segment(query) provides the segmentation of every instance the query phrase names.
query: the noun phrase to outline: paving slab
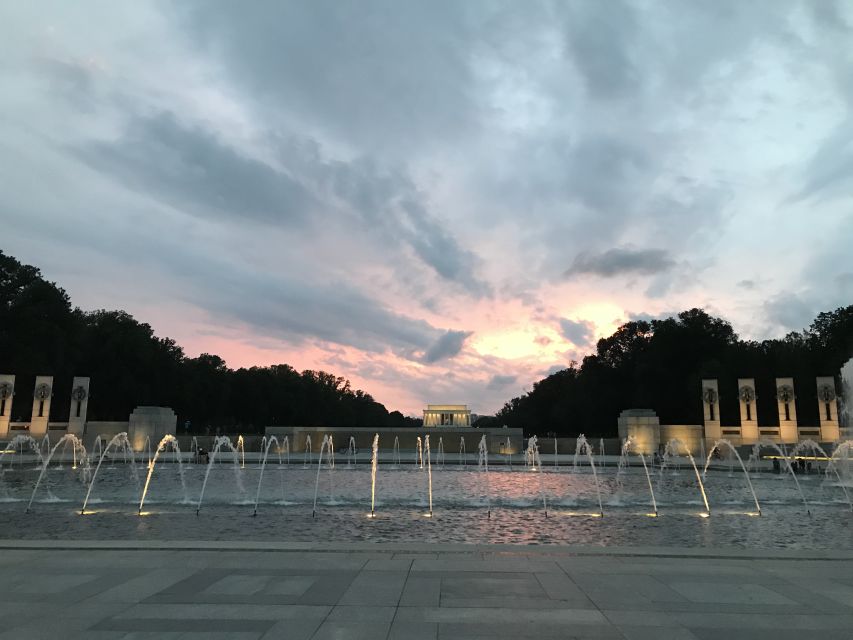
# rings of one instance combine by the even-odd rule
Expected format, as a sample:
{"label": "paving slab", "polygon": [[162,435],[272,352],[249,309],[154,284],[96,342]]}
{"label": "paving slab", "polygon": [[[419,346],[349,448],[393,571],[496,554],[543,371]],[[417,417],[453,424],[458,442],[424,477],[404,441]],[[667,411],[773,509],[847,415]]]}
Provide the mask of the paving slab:
{"label": "paving slab", "polygon": [[326,638],[436,640],[475,638],[612,638],[621,640],[794,639],[853,637],[853,555],[838,554],[831,558],[808,551],[723,550],[716,557],[711,550],[628,548],[525,547],[504,545],[460,545],[310,544],[182,542],[87,541],[73,544],[74,553],[56,547],[57,542],[13,541],[1,541],[0,585],[5,603],[22,615],[6,615],[0,638],[277,638],[322,640]]}

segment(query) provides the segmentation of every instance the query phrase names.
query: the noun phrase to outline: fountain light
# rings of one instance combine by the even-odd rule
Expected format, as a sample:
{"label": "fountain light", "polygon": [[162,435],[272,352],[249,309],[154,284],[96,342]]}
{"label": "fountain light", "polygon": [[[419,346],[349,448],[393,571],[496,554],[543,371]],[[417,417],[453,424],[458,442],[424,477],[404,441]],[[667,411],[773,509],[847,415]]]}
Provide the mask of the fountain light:
{"label": "fountain light", "polygon": [[658,517],[658,513],[645,513],[647,514],[643,514],[647,517],[654,518]]}
{"label": "fountain light", "polygon": [[702,518],[708,518],[710,517],[710,513],[708,512],[703,512],[698,514],[698,516]]}

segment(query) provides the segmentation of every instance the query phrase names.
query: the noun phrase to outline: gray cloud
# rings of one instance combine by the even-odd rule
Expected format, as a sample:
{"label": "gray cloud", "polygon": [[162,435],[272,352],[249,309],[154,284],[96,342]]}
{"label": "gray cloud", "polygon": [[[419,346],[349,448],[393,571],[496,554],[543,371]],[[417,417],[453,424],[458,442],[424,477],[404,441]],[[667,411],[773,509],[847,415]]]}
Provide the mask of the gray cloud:
{"label": "gray cloud", "polygon": [[234,148],[223,143],[212,133],[198,127],[188,127],[180,123],[173,113],[164,112],[159,114],[132,118],[120,139],[113,141],[101,141],[80,145],[74,152],[90,166],[114,177],[128,187],[138,191],[148,197],[158,199],[183,211],[203,218],[216,217],[282,224],[305,223],[310,210],[317,206],[310,194],[295,180],[267,164],[240,154]]}
{"label": "gray cloud", "polygon": [[583,346],[589,344],[592,340],[594,336],[595,326],[592,322],[583,320],[579,321],[575,321],[561,317],[559,321],[561,335],[576,346]]}
{"label": "gray cloud", "polygon": [[467,338],[471,336],[473,332],[467,331],[462,331],[448,330],[445,334],[441,336],[427,349],[423,355],[423,361],[430,364],[456,356],[462,349]]}
{"label": "gray cloud", "polygon": [[188,2],[171,6],[183,19],[185,27],[205,55],[218,56],[236,84],[256,97],[271,116],[284,105],[305,121],[332,131],[337,138],[348,140],[365,149],[399,149],[409,156],[412,144],[429,145],[431,137],[473,133],[479,125],[470,89],[472,82],[467,45],[476,21],[465,5],[453,2],[410,3],[403,11],[393,0],[351,3],[317,0],[310,2],[258,2],[249,12],[231,2]]}
{"label": "gray cloud", "polygon": [[514,375],[504,375],[496,374],[492,376],[487,385],[487,389],[499,390],[516,383],[518,376]]}
{"label": "gray cloud", "polygon": [[423,195],[409,178],[398,170],[385,170],[370,158],[364,157],[348,162],[329,160],[323,162],[318,146],[310,141],[291,139],[280,141],[278,149],[282,162],[298,175],[303,175],[324,198],[331,198],[346,203],[365,228],[382,231],[391,243],[402,243],[410,247],[419,258],[443,278],[461,285],[470,293],[478,296],[490,294],[490,286],[477,277],[476,271],[480,261],[474,253],[461,247],[444,224],[429,212]]}
{"label": "gray cloud", "polygon": [[819,309],[799,295],[792,292],[784,292],[770,298],[764,302],[763,307],[766,316],[770,323],[787,331],[798,331],[808,326],[814,318]]}
{"label": "gray cloud", "polygon": [[756,287],[756,282],[751,279],[745,279],[736,283],[737,287],[747,290],[754,290]]}
{"label": "gray cloud", "polygon": [[609,277],[625,274],[633,274],[652,275],[667,271],[675,266],[675,262],[667,251],[659,249],[648,249],[614,248],[601,253],[583,252],[576,257],[571,266],[564,274],[568,276],[587,274]]}
{"label": "gray cloud", "polygon": [[825,198],[850,196],[853,192],[853,144],[853,117],[833,130],[817,149],[806,166],[803,174],[804,183],[802,189],[793,197],[793,201],[821,197]]}
{"label": "gray cloud", "polygon": [[591,94],[604,99],[618,98],[636,91],[640,80],[639,70],[635,67],[639,52],[635,51],[637,27],[633,8],[622,1],[609,1],[606,6],[593,2],[573,3],[566,19],[566,47],[573,61],[580,71]]}

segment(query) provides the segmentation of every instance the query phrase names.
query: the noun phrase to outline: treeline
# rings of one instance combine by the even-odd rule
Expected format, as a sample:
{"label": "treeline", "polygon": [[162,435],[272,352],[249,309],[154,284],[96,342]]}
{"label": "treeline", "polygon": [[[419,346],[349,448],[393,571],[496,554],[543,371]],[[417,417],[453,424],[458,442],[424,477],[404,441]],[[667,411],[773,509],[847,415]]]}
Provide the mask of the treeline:
{"label": "treeline", "polygon": [[656,411],[662,424],[701,424],[703,417],[701,378],[718,378],[720,387],[720,416],[723,424],[739,424],[737,378],[755,378],[758,424],[778,424],[775,377],[794,377],[799,424],[815,425],[819,424],[815,377],[836,375],[836,390],[841,391],[838,378],[839,370],[853,354],[853,305],[819,314],[807,330],[791,333],[784,338],[758,342],[740,340],[729,323],[697,308],[682,312],[677,317],[660,320],[627,322],[612,335],[598,341],[596,353],[536,383],[530,392],[509,401],[495,417],[481,420],[480,426],[505,425],[525,428],[526,432],[536,434],[575,435],[582,432],[594,436],[615,435],[619,413],[626,408],[649,408]]}
{"label": "treeline", "polygon": [[68,417],[72,376],[79,375],[92,377],[88,418],[92,420],[125,420],[137,405],[169,406],[177,412],[179,426],[190,420],[192,432],[205,432],[207,428],[237,429],[245,433],[260,432],[267,425],[342,426],[416,426],[420,421],[388,410],[364,391],[352,389],[348,380],[323,371],[297,371],[287,364],[231,370],[219,356],[204,354],[196,358],[187,357],[173,339],[156,337],[151,327],[123,311],[84,311],[73,307],[65,291],[42,277],[38,268],[25,265],[0,251],[0,372],[16,374],[16,394],[12,410],[13,419],[30,419],[35,375],[54,375],[52,419],[60,422]]}

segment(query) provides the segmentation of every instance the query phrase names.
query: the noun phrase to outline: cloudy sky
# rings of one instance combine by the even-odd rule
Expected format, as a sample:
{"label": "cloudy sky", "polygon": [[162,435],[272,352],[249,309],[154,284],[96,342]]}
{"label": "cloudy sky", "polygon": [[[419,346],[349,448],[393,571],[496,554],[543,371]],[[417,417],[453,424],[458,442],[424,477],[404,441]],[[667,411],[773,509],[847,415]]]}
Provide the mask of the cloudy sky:
{"label": "cloudy sky", "polygon": [[853,4],[827,0],[804,2],[439,1],[109,2],[4,2],[0,9],[0,247],[63,285],[81,308],[124,308],[185,347],[188,354],[218,353],[232,366],[281,363],[343,374],[389,407],[416,414],[426,402],[468,402],[475,412],[490,413],[538,379],[593,350],[595,341],[631,317],[653,317],[696,306],[728,318],[743,337],[774,337],[807,325],[816,312],[853,303]]}

